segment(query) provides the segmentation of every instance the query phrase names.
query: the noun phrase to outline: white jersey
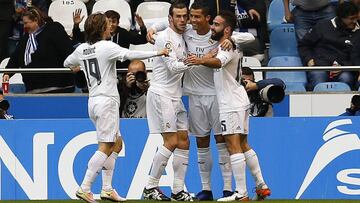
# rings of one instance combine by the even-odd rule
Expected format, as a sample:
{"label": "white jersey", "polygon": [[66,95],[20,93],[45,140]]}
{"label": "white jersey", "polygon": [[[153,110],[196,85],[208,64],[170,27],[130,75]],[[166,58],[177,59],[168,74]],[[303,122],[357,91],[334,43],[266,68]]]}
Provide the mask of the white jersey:
{"label": "white jersey", "polygon": [[122,117],[125,118],[146,118],[146,94],[144,91],[144,93],[137,95],[133,95],[129,94],[127,99],[122,113]]}
{"label": "white jersey", "polygon": [[240,56],[236,50],[226,51],[220,49],[216,57],[221,61],[222,67],[219,69],[214,69],[214,80],[217,97],[219,105],[219,109],[220,113],[248,110],[250,104],[248,96],[246,91],[240,83],[241,73],[241,67],[239,64]]}
{"label": "white jersey", "polygon": [[[199,65],[200,66],[189,70],[185,72],[183,84],[183,88],[184,94],[195,95],[216,95],[214,84],[213,71],[205,66]],[[192,26],[188,26],[188,28],[184,34],[184,38],[188,48],[188,52],[195,55],[200,58],[214,49],[218,47],[218,42],[211,39],[211,31],[210,31],[204,35],[199,35],[196,31],[192,29]]]}
{"label": "white jersey", "polygon": [[185,65],[182,61],[186,58],[187,54],[186,46],[184,41],[182,35],[175,32],[170,28],[168,28],[163,31],[159,33],[156,39],[155,45],[155,49],[159,49],[166,48],[169,50],[169,57],[158,57],[154,59],[153,76],[150,86],[148,91],[151,91],[162,96],[175,100],[180,100],[182,95],[181,82],[183,72],[191,67]]}
{"label": "white jersey", "polygon": [[110,41],[101,40],[93,44],[84,43],[78,46],[74,52],[65,59],[64,64],[65,67],[69,67],[80,66],[86,77],[89,89],[89,97],[102,96],[110,97],[114,99],[118,102],[120,102],[119,94],[117,89],[117,85],[116,60],[121,61],[135,59],[135,58],[140,59],[152,57],[157,55],[157,52],[151,51],[152,52],[138,51],[131,51],[127,49],[123,48],[116,44]]}

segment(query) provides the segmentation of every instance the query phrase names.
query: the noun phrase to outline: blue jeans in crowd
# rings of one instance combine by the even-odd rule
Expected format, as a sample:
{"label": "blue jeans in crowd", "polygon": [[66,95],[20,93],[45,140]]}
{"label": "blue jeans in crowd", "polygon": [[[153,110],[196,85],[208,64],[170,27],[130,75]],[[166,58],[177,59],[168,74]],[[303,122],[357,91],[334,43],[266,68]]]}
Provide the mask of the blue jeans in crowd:
{"label": "blue jeans in crowd", "polygon": [[307,88],[308,91],[313,91],[314,87],[318,84],[324,82],[342,82],[348,84],[351,89],[354,90],[358,87],[357,80],[358,74],[357,72],[347,71],[342,71],[339,75],[335,77],[330,79],[329,75],[329,71],[310,71],[308,72],[307,73],[307,77],[308,81]]}
{"label": "blue jeans in crowd", "polygon": [[292,13],[294,17],[294,24],[296,35],[298,41],[304,37],[304,36],[318,21],[327,19],[331,19],[335,17],[336,16],[335,9],[330,3],[329,5],[322,8],[318,10],[312,11],[308,11],[304,10],[297,6],[292,11]]}

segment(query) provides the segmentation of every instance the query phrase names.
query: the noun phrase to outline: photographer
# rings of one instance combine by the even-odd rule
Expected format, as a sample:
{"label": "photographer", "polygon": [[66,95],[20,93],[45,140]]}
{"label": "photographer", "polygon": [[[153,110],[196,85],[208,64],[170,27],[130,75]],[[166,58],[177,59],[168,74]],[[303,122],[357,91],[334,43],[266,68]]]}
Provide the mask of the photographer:
{"label": "photographer", "polygon": [[149,80],[147,79],[147,75],[144,62],[137,60],[132,60],[128,67],[128,71],[125,77],[121,80],[119,84],[120,100],[120,117],[125,118],[146,118],[146,97],[147,91],[149,87]]}
{"label": "photographer", "polygon": [[9,110],[10,105],[8,101],[4,99],[4,96],[2,91],[0,89],[0,119],[5,119],[9,120],[13,119],[13,116],[8,114],[7,113],[8,108]]}
{"label": "photographer", "polygon": [[351,100],[350,108],[348,108],[347,107],[346,112],[345,112],[342,114],[338,116],[360,116],[360,95],[354,95]]}
{"label": "photographer", "polygon": [[266,79],[255,82],[254,74],[252,70],[248,67],[242,67],[242,82],[248,94],[250,100],[251,106],[250,111],[250,115],[256,117],[273,117],[272,103],[278,103],[282,101],[285,95],[285,86],[284,82],[280,79],[276,78]]}

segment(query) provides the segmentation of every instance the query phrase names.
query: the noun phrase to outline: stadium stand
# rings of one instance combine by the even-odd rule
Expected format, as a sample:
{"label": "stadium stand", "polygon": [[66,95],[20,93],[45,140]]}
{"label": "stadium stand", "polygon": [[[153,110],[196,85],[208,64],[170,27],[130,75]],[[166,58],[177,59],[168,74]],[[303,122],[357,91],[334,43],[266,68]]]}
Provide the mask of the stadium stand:
{"label": "stadium stand", "polygon": [[[68,0],[64,1],[60,0],[54,0],[50,5],[48,14],[53,20],[58,22],[62,24],[69,35],[72,33],[73,23],[73,12],[77,9],[82,9],[82,15],[85,15],[84,19],[86,19],[88,15],[86,7],[84,2],[79,0]],[[83,20],[80,24],[80,29],[83,30],[85,20]]]}
{"label": "stadium stand", "polygon": [[[286,24],[288,23],[284,22],[284,9],[283,0],[274,0],[272,1],[271,1],[268,12],[267,19],[268,29],[271,31],[277,27],[281,26],[282,27],[292,27],[295,25],[291,24]],[[292,7],[291,9],[294,7],[292,6],[290,7]]]}
{"label": "stadium stand", "polygon": [[295,29],[292,27],[277,27],[271,32],[270,37],[270,41],[269,56],[270,58],[278,56],[297,56],[299,55],[297,49],[297,41],[295,35]]}
{"label": "stadium stand", "polygon": [[320,83],[315,86],[313,91],[316,92],[338,92],[351,91],[351,89],[346,83],[338,82],[323,82],[325,83]]}
{"label": "stadium stand", "polygon": [[93,7],[92,13],[101,12],[105,12],[108,10],[113,10],[119,13],[120,15],[120,21],[119,26],[127,30],[130,30],[131,24],[131,10],[129,4],[124,0],[99,0],[98,2],[97,0]]}
{"label": "stadium stand", "polygon": [[[304,71],[283,71],[279,72],[269,71],[270,72],[266,72],[266,78],[279,78],[283,80],[285,82],[286,86],[286,92],[305,92],[305,85],[307,82],[306,72]],[[278,56],[280,57],[275,57],[271,58],[268,64],[269,67],[273,67],[292,66],[302,66],[301,60],[299,57],[289,56]]]}

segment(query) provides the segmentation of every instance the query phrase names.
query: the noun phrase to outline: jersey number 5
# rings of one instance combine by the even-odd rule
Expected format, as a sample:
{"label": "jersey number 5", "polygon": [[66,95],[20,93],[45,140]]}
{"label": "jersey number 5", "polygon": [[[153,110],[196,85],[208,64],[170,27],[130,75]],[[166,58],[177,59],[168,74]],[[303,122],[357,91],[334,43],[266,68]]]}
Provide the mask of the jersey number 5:
{"label": "jersey number 5", "polygon": [[222,120],[221,123],[222,132],[225,132],[226,130],[226,121],[224,120]]}
{"label": "jersey number 5", "polygon": [[89,77],[90,76],[94,77],[97,81],[97,84],[100,85],[101,83],[101,76],[99,68],[98,61],[96,58],[91,58],[93,59],[84,60],[84,62],[86,73],[87,78],[89,86],[90,88],[91,86],[91,85]]}

